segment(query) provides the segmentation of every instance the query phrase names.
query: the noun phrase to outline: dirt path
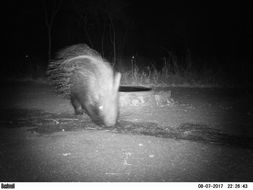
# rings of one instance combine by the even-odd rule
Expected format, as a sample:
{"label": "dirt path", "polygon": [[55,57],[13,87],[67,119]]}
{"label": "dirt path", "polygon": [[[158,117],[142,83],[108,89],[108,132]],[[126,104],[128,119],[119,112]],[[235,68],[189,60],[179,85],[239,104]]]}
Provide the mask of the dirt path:
{"label": "dirt path", "polygon": [[121,106],[121,115],[119,124],[113,128],[104,129],[94,125],[87,117],[76,117],[72,115],[73,110],[68,101],[56,96],[52,90],[45,84],[27,83],[15,83],[4,85],[4,91],[1,95],[0,126],[0,181],[253,181],[253,164],[252,119],[253,111],[250,98],[253,92],[246,90],[231,91],[222,89],[171,88],[171,101],[165,106]]}

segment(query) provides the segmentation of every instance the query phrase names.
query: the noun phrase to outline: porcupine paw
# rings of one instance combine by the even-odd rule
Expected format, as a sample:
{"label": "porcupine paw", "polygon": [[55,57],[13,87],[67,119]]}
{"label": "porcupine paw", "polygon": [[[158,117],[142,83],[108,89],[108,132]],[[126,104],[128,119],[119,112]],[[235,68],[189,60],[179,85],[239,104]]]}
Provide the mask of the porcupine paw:
{"label": "porcupine paw", "polygon": [[75,109],[75,114],[78,115],[82,115],[84,112],[85,111],[81,108],[77,108],[79,109]]}

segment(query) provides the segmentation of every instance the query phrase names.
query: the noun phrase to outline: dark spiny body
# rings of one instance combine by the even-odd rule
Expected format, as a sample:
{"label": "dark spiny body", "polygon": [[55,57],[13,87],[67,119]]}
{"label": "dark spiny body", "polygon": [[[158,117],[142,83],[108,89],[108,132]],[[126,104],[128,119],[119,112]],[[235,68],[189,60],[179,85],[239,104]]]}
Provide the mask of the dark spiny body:
{"label": "dark spiny body", "polygon": [[51,62],[48,69],[49,79],[56,88],[59,93],[61,93],[70,98],[76,114],[82,114],[84,110],[96,124],[101,125],[110,126],[115,125],[118,115],[118,92],[121,75],[120,73],[114,73],[111,65],[100,56],[96,51],[91,49],[86,44],[79,44],[64,49],[59,52],[56,60]]}

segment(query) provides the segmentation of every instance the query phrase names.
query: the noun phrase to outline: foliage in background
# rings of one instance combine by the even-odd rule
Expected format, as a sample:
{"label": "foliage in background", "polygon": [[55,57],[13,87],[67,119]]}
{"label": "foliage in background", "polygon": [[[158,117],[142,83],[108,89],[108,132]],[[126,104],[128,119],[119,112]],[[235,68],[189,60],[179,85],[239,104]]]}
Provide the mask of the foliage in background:
{"label": "foliage in background", "polygon": [[171,57],[164,57],[160,63],[161,67],[157,68],[157,63],[151,61],[148,63],[141,63],[141,61],[138,62],[138,59],[133,58],[129,61],[125,61],[124,64],[128,64],[128,69],[122,69],[119,65],[119,70],[122,74],[121,85],[141,85],[154,87],[161,86],[159,87],[174,86],[184,86],[195,87],[193,86],[202,87],[210,87],[233,86],[232,81],[228,78],[225,77],[227,76],[226,72],[220,69],[216,69],[208,67],[204,63],[202,67],[195,67],[193,61],[188,57],[182,61],[175,56],[171,54]]}
{"label": "foliage in background", "polygon": [[[198,87],[231,87],[244,85],[248,86],[253,85],[248,82],[250,82],[248,73],[250,72],[247,68],[243,69],[235,68],[220,68],[212,66],[213,65],[202,63],[200,67],[199,64],[195,64],[193,60],[189,57],[181,58],[172,54],[170,56],[155,60],[150,60],[146,58],[134,57],[119,59],[118,64],[114,65],[115,69],[122,73],[121,85],[128,85],[137,86],[139,85],[153,87],[179,86]],[[33,57],[29,55],[25,55],[24,59],[13,60],[13,64],[8,65],[2,72],[1,76],[2,80],[10,79],[35,80],[47,80],[45,64],[46,60],[37,57]],[[245,73],[243,78],[241,73]]]}

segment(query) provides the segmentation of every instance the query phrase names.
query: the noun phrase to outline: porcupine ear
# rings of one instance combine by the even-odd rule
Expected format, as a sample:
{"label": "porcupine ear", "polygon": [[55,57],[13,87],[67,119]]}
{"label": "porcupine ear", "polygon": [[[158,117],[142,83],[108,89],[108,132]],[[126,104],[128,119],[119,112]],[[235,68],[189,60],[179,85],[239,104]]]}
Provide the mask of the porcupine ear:
{"label": "porcupine ear", "polygon": [[114,78],[114,90],[117,91],[118,91],[120,85],[121,73],[117,72],[116,72]]}

